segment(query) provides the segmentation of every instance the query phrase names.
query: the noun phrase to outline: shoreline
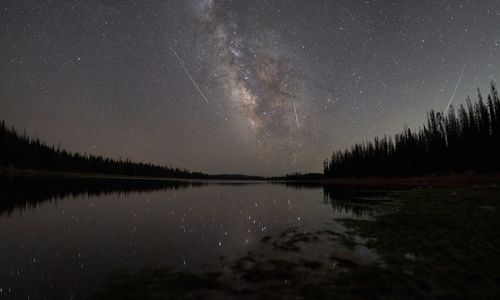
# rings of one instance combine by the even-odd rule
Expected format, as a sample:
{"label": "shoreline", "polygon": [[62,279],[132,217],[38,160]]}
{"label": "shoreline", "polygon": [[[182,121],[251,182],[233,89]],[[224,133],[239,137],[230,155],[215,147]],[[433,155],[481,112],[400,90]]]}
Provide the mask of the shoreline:
{"label": "shoreline", "polygon": [[124,180],[157,181],[167,181],[190,182],[231,182],[256,183],[269,182],[266,180],[245,179],[237,178],[232,179],[230,178],[225,179],[219,178],[194,178],[172,177],[157,177],[139,176],[115,174],[86,173],[76,172],[70,172],[46,170],[9,168],[0,167],[0,176],[9,177],[44,177],[82,179],[115,179]]}
{"label": "shoreline", "polygon": [[500,173],[486,174],[456,174],[440,176],[402,177],[377,177],[355,178],[330,178],[306,180],[280,180],[264,179],[260,180],[235,178],[236,179],[226,178],[193,178],[159,177],[133,176],[129,175],[87,173],[54,171],[46,170],[6,168],[4,167],[0,169],[0,176],[11,177],[46,177],[94,179],[146,180],[155,181],[173,181],[196,182],[218,182],[267,183],[300,184],[308,184],[344,188],[358,189],[362,188],[369,189],[412,188],[449,188],[483,186],[500,186]]}
{"label": "shoreline", "polygon": [[323,185],[332,186],[336,186],[346,188],[453,188],[483,186],[500,186],[500,173],[495,173],[493,174],[455,174],[443,176],[402,177],[375,177],[359,178],[325,179],[319,180]]}
{"label": "shoreline", "polygon": [[71,172],[56,171],[46,170],[28,169],[6,168],[0,168],[0,175],[2,176],[13,177],[17,176],[22,177],[48,177],[81,178],[104,179],[116,179],[139,180],[150,180],[157,181],[155,180],[168,181],[174,181],[195,180],[193,179],[180,178],[158,177],[132,176],[128,175],[110,174],[87,173]]}

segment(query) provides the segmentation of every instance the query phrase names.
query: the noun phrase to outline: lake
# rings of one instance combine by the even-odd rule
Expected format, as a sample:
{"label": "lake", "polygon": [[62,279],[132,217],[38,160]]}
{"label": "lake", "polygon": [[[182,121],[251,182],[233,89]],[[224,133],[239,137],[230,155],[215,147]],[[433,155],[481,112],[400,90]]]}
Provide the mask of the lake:
{"label": "lake", "polygon": [[414,189],[402,191],[355,191],[317,185],[253,182],[223,182],[104,179],[24,178],[0,178],[0,299],[120,299],[261,298],[286,299],[295,298],[328,299],[333,298],[366,299],[376,295],[380,298],[496,298],[500,293],[499,266],[500,192],[497,187],[454,189]]}
{"label": "lake", "polygon": [[[373,211],[357,206],[342,205],[332,206],[321,187],[297,188],[280,184],[228,182],[213,183],[159,182],[153,183],[118,180],[22,179],[3,180],[4,187],[0,217],[0,298],[16,299],[81,299],[88,296],[112,274],[161,267],[166,267],[181,271],[217,270],[249,252],[258,252],[263,240],[278,236],[290,229],[300,232],[311,232],[325,228],[342,231],[343,226],[335,222],[336,218],[357,218],[370,217]],[[328,257],[331,249],[319,247],[319,253],[311,253],[310,257],[321,256]]]}

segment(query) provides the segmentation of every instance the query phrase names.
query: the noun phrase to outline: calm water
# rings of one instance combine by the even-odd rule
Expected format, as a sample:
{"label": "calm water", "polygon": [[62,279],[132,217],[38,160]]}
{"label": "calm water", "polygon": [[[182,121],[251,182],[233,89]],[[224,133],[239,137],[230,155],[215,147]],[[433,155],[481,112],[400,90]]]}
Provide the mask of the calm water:
{"label": "calm water", "polygon": [[32,179],[28,181],[4,180],[0,212],[0,299],[82,299],[102,284],[108,275],[125,271],[159,267],[172,267],[179,270],[193,271],[216,267],[221,258],[237,257],[256,248],[264,236],[276,236],[292,227],[309,230],[327,227],[334,230],[343,230],[334,220],[343,217],[367,218],[375,212],[354,202],[325,202],[324,188],[305,188],[299,189],[282,185],[261,183],[249,184],[209,184],[163,183],[153,184],[141,183],[133,186],[129,183],[102,183],[95,181],[81,182]]}

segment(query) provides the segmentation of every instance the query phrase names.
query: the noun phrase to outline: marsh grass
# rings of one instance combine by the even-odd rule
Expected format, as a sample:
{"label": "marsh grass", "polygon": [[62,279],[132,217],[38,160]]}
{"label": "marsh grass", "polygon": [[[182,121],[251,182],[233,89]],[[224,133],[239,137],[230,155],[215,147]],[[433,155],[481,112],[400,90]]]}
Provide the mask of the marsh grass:
{"label": "marsh grass", "polygon": [[374,248],[383,258],[383,262],[378,265],[355,270],[349,274],[341,277],[339,282],[346,290],[351,289],[362,295],[383,295],[395,298],[442,298],[497,299],[500,295],[500,190],[495,188],[485,189],[471,189],[458,190],[442,189],[435,190],[431,189],[396,192],[389,195],[399,203],[399,210],[380,217],[374,222],[362,220],[344,220],[343,223],[359,234],[374,238],[367,242],[367,246]]}

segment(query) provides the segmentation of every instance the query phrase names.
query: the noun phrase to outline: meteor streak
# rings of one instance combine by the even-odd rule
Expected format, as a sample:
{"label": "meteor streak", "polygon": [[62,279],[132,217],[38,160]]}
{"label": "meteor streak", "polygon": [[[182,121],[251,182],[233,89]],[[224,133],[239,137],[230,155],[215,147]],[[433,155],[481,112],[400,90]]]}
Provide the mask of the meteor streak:
{"label": "meteor streak", "polygon": [[295,116],[297,127],[299,130],[300,128],[300,127],[297,113],[295,104],[295,100],[293,99],[292,98],[292,102],[294,110]]}
{"label": "meteor streak", "polygon": [[452,94],[448,104],[444,112],[444,114],[446,114],[452,102],[459,85],[463,77],[463,76],[467,62],[466,60],[465,62],[459,78],[456,85],[454,90]]}
{"label": "meteor streak", "polygon": [[180,65],[184,71],[199,93],[200,95],[207,104],[209,103],[208,99],[207,98],[201,90],[198,85],[193,78],[178,55],[174,48],[170,42],[167,36],[165,34],[165,38],[168,44],[170,49],[175,56]]}

